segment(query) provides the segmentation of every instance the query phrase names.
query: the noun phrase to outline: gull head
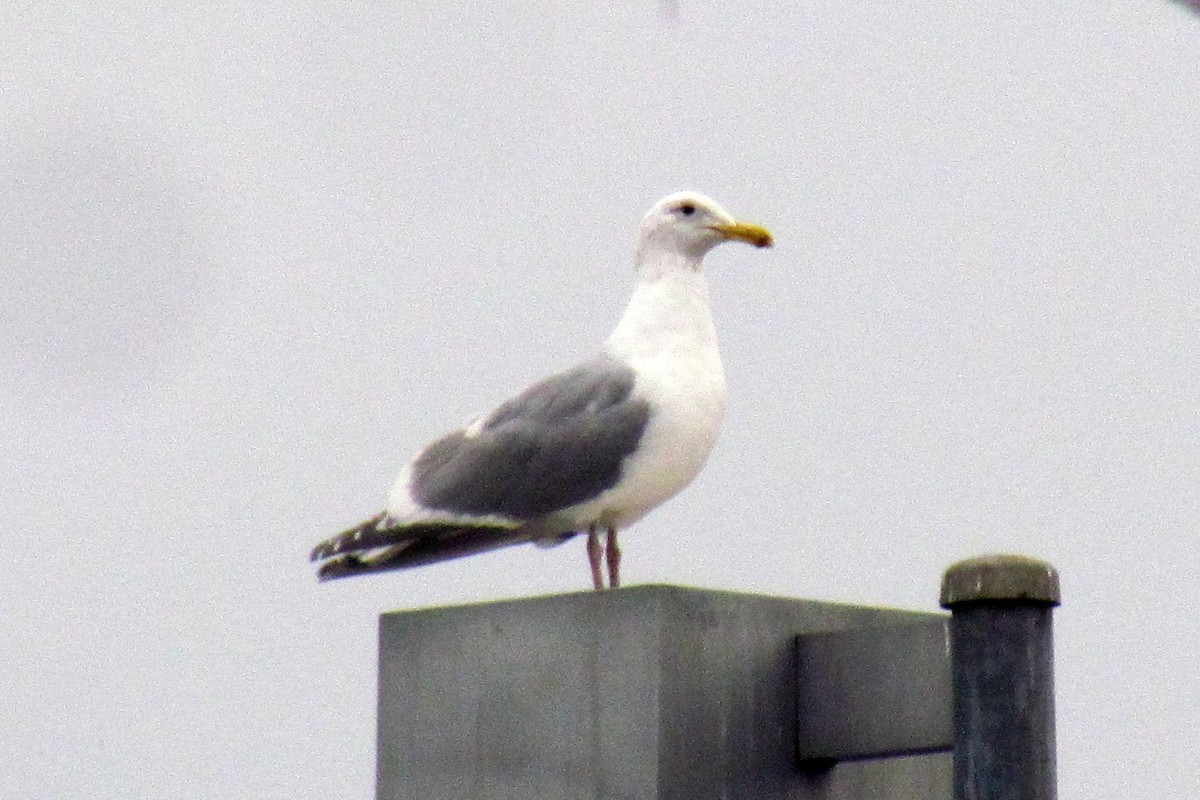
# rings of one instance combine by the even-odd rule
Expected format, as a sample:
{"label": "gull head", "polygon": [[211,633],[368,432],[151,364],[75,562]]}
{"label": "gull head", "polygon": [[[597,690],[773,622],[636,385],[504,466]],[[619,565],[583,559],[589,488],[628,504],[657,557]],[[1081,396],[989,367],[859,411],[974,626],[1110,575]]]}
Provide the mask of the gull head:
{"label": "gull head", "polygon": [[682,259],[696,266],[708,251],[722,242],[734,240],[746,242],[760,248],[773,246],[772,235],[761,226],[738,221],[713,200],[697,192],[679,192],[670,195],[657,202],[644,216],[639,227],[638,260],[640,264],[667,259]]}

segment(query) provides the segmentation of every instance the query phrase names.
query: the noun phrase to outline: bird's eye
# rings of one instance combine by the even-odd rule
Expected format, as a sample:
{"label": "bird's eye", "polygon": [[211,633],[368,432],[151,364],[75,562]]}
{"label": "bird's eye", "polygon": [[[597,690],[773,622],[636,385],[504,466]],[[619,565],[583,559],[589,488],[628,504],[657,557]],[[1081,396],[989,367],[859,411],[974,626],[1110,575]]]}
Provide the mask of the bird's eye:
{"label": "bird's eye", "polygon": [[686,216],[689,216],[695,213],[696,209],[695,205],[691,203],[684,203],[679,207],[679,211]]}

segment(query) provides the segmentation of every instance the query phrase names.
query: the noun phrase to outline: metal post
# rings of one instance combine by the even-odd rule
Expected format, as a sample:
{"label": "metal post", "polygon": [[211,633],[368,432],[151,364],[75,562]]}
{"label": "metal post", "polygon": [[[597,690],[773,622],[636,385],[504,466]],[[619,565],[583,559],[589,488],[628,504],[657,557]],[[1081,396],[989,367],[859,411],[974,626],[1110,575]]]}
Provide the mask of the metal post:
{"label": "metal post", "polygon": [[954,710],[954,800],[1056,800],[1052,638],[1052,608],[1061,602],[1057,571],[1050,564],[1021,556],[985,556],[953,564],[942,578],[941,605],[951,611],[950,632]]}

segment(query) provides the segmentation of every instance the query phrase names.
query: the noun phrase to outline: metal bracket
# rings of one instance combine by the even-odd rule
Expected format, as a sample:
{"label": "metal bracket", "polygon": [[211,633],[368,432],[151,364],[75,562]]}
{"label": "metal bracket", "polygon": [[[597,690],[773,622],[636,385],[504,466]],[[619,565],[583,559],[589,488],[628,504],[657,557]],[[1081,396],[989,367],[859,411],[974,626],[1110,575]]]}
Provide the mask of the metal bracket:
{"label": "metal bracket", "polygon": [[952,750],[953,741],[953,705],[948,617],[911,624],[803,634],[796,638],[797,666],[797,756],[801,763],[813,766],[831,762]]}

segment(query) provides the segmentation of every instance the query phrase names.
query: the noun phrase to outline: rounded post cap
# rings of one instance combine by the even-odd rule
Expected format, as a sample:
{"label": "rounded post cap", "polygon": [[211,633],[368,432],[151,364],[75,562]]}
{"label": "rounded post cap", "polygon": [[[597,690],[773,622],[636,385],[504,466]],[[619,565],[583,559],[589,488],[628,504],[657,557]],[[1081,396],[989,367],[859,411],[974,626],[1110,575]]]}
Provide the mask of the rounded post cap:
{"label": "rounded post cap", "polygon": [[940,602],[943,607],[950,608],[957,604],[976,601],[1026,601],[1059,605],[1061,601],[1058,572],[1053,565],[1043,561],[1019,555],[996,554],[970,558],[951,565],[944,573],[941,588]]}

